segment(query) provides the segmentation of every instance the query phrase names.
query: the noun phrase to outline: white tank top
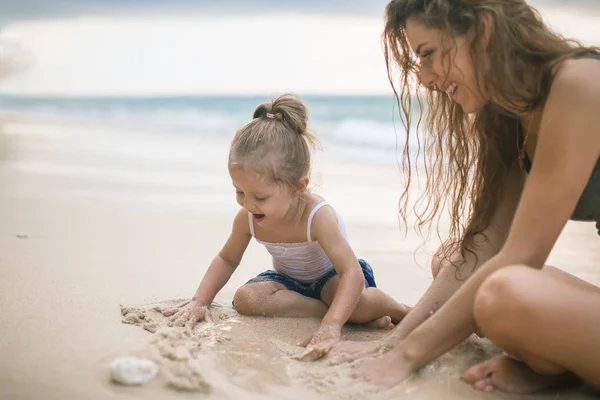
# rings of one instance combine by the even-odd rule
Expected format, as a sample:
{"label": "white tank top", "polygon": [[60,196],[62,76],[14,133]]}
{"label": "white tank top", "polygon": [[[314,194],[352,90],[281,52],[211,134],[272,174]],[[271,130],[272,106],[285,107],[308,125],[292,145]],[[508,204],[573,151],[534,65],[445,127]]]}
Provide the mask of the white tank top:
{"label": "white tank top", "polygon": [[[264,245],[273,258],[273,265],[276,271],[286,275],[300,282],[305,283],[313,282],[323,277],[333,269],[333,264],[324,251],[318,242],[312,241],[311,236],[311,226],[312,220],[316,212],[322,207],[328,204],[325,200],[315,206],[310,212],[307,225],[307,241],[295,243],[274,243],[262,241],[256,238],[254,228],[252,213],[248,212],[250,230],[252,235],[259,243]],[[348,241],[348,237],[346,231],[344,223],[337,211],[338,226],[344,238]]]}

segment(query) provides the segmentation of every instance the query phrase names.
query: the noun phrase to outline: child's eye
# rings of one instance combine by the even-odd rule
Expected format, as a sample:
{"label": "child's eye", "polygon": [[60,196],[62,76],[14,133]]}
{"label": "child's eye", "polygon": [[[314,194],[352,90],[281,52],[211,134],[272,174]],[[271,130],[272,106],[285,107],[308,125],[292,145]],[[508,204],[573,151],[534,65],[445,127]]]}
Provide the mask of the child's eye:
{"label": "child's eye", "polygon": [[255,197],[256,201],[261,202],[267,200],[267,197],[263,198],[259,197]]}
{"label": "child's eye", "polygon": [[244,196],[244,193],[240,191],[236,191],[236,195],[239,196]]}

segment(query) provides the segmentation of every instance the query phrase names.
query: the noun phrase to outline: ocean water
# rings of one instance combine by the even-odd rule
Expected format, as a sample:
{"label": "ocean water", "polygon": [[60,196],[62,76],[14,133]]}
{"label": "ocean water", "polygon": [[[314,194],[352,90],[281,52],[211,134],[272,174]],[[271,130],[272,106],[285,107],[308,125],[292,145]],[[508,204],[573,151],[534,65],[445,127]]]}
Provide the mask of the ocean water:
{"label": "ocean water", "polygon": [[[45,117],[3,122],[2,131],[12,150],[3,154],[3,166],[18,172],[47,177],[46,182],[71,182],[65,192],[65,183],[50,184],[43,188],[15,186],[17,196],[35,196],[29,190],[44,190],[44,196],[69,196],[86,197],[158,207],[198,210],[208,208],[215,211],[227,213],[237,209],[227,168],[227,157],[229,145],[237,129],[250,120],[256,106],[269,100],[269,96],[239,97],[100,98],[41,98],[0,96],[0,112],[16,112]],[[370,204],[370,197],[380,195],[390,199],[389,215],[394,215],[396,197],[385,195],[388,182],[381,182],[381,177],[369,176],[369,165],[393,166],[394,170],[401,157],[406,135],[402,122],[395,106],[394,97],[390,96],[302,96],[309,109],[309,126],[320,140],[323,149],[316,154],[311,180],[314,189],[340,205],[349,197],[354,202]],[[318,163],[332,159],[340,166],[335,179],[328,179]],[[356,191],[345,193],[334,190],[336,179],[356,183]],[[389,185],[399,185],[399,178],[390,177]]]}
{"label": "ocean water", "polygon": [[[120,126],[174,135],[182,133],[231,140],[237,128],[249,121],[256,106],[269,100],[270,96],[197,96],[175,97],[103,98],[46,98],[5,96],[0,96],[0,110],[24,112],[69,119],[116,124]],[[393,96],[302,96],[309,109],[310,127],[318,136],[326,154],[351,158],[361,161],[390,163],[396,162],[406,140],[406,132]]]}

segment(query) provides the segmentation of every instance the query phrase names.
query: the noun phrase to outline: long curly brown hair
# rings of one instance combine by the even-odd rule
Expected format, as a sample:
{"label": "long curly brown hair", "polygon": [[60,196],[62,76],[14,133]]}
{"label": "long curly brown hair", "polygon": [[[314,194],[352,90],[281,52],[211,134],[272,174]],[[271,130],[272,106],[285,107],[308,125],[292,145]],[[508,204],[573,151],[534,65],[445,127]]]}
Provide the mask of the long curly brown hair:
{"label": "long curly brown hair", "polygon": [[[503,184],[511,167],[518,160],[523,141],[519,118],[542,107],[546,101],[556,69],[563,60],[585,55],[600,54],[600,48],[584,46],[576,40],[566,39],[545,25],[538,11],[522,0],[393,0],[386,7],[385,29],[382,36],[389,81],[392,86],[407,134],[403,152],[402,166],[404,170],[405,188],[399,200],[399,215],[406,226],[409,213],[414,213],[418,231],[437,223],[439,236],[440,219],[445,213],[449,213],[450,223],[444,258],[459,250],[464,259],[466,251],[472,251],[475,237],[488,227],[502,194]],[[410,19],[437,30],[452,39],[471,32],[475,38],[490,37],[487,41],[473,40],[469,51],[479,87],[493,99],[474,114],[468,115],[444,93],[429,87],[414,93],[419,74],[419,64],[406,38],[406,22]],[[410,211],[409,204],[412,178],[418,170],[412,166],[422,158],[427,183]],[[410,135],[416,135],[419,151],[411,152]],[[415,130],[411,130],[414,110],[418,117]],[[490,22],[485,32],[484,15]],[[425,133],[419,133],[424,121]]]}

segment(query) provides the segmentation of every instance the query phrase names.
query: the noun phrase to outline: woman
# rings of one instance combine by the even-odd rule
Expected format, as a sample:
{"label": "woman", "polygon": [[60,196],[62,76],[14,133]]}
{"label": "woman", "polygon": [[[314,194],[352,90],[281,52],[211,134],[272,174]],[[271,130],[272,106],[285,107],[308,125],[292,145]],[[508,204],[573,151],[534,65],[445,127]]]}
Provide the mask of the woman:
{"label": "woman", "polygon": [[[356,364],[355,377],[385,386],[395,385],[419,368],[456,346],[471,334],[479,330],[510,355],[493,358],[468,370],[463,377],[477,389],[532,392],[583,380],[600,389],[600,288],[544,264],[567,220],[574,219],[593,221],[600,233],[600,48],[587,48],[574,41],[566,40],[546,27],[537,12],[522,0],[394,0],[387,6],[384,42],[390,82],[396,65],[400,72],[401,91],[398,99],[410,127],[411,89],[417,80],[424,86],[428,104],[426,127],[431,134],[424,146],[431,150],[426,157],[428,174],[425,207],[416,211],[424,223],[432,221],[446,205],[451,217],[450,237],[439,250],[432,265],[434,281],[421,300],[388,337],[381,341],[368,343],[346,342],[336,352],[350,360],[385,352],[384,356]],[[408,186],[401,202],[401,216],[407,216]],[[410,178],[410,154],[405,147],[405,164]]]}

